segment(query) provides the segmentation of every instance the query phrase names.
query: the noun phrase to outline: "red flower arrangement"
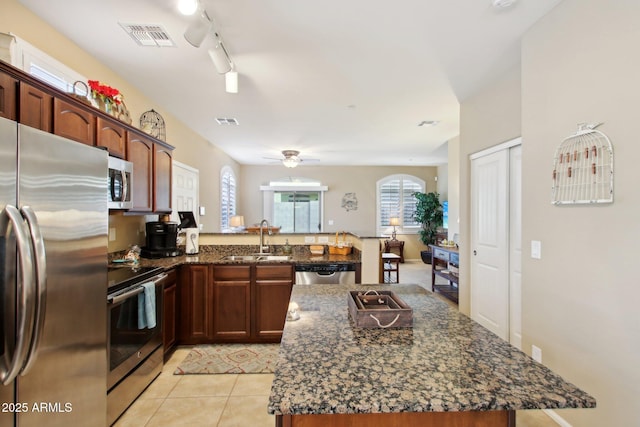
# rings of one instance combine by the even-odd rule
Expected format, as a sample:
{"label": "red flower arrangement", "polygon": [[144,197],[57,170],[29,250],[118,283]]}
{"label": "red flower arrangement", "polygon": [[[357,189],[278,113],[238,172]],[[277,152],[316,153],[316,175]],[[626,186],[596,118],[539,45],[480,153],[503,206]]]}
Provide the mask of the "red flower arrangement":
{"label": "red flower arrangement", "polygon": [[88,84],[91,90],[93,98],[99,97],[103,100],[112,102],[118,105],[122,103],[122,96],[118,89],[113,88],[107,85],[102,84],[96,80],[88,80]]}

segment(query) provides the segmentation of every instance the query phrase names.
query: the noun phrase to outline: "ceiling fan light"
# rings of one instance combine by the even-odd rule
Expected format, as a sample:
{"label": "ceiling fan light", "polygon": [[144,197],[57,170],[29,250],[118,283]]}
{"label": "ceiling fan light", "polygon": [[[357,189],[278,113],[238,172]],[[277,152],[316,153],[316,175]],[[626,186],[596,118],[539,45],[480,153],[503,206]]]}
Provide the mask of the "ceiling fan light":
{"label": "ceiling fan light", "polygon": [[283,158],[282,162],[285,167],[290,168],[294,168],[298,165],[299,161],[300,160],[296,157],[288,157],[284,159]]}
{"label": "ceiling fan light", "polygon": [[178,3],[177,7],[179,12],[183,15],[189,16],[194,14],[197,11],[199,4],[198,0],[179,0]]}

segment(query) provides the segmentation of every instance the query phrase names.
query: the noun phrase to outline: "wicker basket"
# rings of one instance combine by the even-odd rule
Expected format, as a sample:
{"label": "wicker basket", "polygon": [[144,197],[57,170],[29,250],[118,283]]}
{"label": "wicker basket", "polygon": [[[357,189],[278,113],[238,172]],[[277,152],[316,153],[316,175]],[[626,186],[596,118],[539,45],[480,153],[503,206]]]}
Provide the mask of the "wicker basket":
{"label": "wicker basket", "polygon": [[343,255],[347,255],[351,253],[352,249],[352,245],[350,242],[346,242],[346,233],[343,232],[341,242],[338,238],[340,234],[337,232],[335,236],[335,242],[328,245],[330,254]]}
{"label": "wicker basket", "polygon": [[352,246],[339,246],[329,245],[329,252],[330,254],[341,255],[346,255],[350,254],[352,250]]}
{"label": "wicker basket", "polygon": [[[89,97],[90,92],[87,84],[82,81],[75,81],[72,87],[74,92],[68,93],[76,99],[88,105],[93,105]],[[78,90],[80,86],[82,89]]]}

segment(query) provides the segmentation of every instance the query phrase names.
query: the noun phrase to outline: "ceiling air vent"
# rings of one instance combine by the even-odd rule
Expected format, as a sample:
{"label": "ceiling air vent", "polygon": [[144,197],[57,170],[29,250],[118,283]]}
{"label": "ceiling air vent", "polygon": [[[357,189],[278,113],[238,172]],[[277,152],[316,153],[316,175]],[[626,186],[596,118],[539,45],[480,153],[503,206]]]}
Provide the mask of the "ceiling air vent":
{"label": "ceiling air vent", "polygon": [[216,122],[220,125],[237,125],[239,124],[236,118],[216,118]]}
{"label": "ceiling air vent", "polygon": [[174,47],[175,44],[165,29],[161,25],[155,24],[140,24],[120,23],[120,25],[134,40],[139,46],[164,47]]}

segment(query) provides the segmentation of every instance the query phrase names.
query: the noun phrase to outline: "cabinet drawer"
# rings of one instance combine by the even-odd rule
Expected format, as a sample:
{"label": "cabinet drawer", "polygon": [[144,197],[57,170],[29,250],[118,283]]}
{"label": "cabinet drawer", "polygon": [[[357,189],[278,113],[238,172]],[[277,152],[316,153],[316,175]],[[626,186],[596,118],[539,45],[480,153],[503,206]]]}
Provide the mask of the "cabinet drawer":
{"label": "cabinet drawer", "polygon": [[434,257],[440,259],[447,261],[449,260],[449,253],[445,251],[440,249],[435,248],[433,249],[434,253]]}
{"label": "cabinet drawer", "polygon": [[270,280],[277,279],[292,280],[293,276],[291,264],[285,264],[281,265],[256,265],[256,280]]}
{"label": "cabinet drawer", "polygon": [[249,281],[251,274],[251,265],[227,265],[221,266],[216,264],[213,268],[213,277],[215,281]]}
{"label": "cabinet drawer", "polygon": [[449,262],[456,265],[459,265],[459,254],[457,253],[451,253],[450,256]]}

